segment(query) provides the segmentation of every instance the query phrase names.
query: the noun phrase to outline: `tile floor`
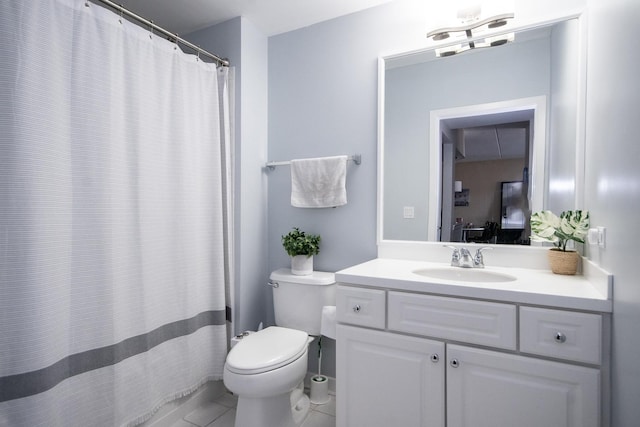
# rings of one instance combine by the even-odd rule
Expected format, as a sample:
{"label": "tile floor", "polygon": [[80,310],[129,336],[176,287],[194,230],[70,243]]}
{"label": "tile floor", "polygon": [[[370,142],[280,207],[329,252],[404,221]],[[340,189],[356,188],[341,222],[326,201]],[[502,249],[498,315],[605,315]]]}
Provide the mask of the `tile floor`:
{"label": "tile floor", "polygon": [[[224,393],[212,402],[197,408],[175,423],[170,427],[233,427],[235,418],[237,399],[238,398],[229,393]],[[327,404],[321,405],[311,404],[310,410],[301,427],[335,427],[335,396],[331,395],[331,399]]]}

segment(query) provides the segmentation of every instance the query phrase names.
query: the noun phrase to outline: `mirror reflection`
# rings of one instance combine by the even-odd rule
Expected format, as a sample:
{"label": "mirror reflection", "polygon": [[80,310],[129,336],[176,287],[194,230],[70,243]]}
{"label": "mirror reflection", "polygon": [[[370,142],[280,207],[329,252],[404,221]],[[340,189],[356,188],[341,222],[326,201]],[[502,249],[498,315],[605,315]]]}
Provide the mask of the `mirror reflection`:
{"label": "mirror reflection", "polygon": [[[456,128],[452,120],[444,120],[447,129],[453,129],[457,144],[443,141],[442,158],[442,188],[441,241],[512,244],[528,244],[528,222],[531,212],[528,195],[529,183],[529,148],[531,121],[534,117],[528,118],[532,111],[528,110],[521,114],[524,121],[509,122],[515,114],[506,113],[500,116],[508,123],[502,123],[496,118],[496,124]],[[450,187],[453,180],[453,191],[447,191]]]}
{"label": "mirror reflection", "polygon": [[[531,212],[543,209],[570,208],[575,188],[568,185],[563,193],[549,192],[549,183],[560,177],[560,171],[574,170],[573,159],[554,155],[575,151],[578,66],[578,31],[577,18],[517,33],[515,43],[446,58],[436,58],[432,51],[385,59],[384,94],[384,133],[381,139],[382,166],[381,195],[381,236],[383,240],[427,241],[473,241],[487,243],[528,244],[528,220]],[[518,104],[517,100],[537,99],[540,105],[530,108]],[[481,106],[476,115],[472,109]],[[463,111],[457,116],[451,111]],[[516,107],[506,108],[512,102]]]}

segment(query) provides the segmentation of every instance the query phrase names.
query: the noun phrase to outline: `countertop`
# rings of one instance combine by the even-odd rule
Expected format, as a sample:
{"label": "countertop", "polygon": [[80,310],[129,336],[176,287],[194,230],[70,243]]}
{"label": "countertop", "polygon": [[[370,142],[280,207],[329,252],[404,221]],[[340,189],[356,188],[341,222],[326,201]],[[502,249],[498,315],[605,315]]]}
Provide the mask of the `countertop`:
{"label": "countertop", "polygon": [[446,267],[448,264],[398,259],[377,258],[339,271],[334,275],[338,283],[405,291],[518,303],[568,309],[573,309],[600,312],[612,312],[613,306],[611,297],[613,280],[613,276],[586,260],[583,260],[583,274],[572,276],[554,274],[549,270],[486,266],[485,270],[508,274],[516,277],[516,281],[483,283],[467,282],[458,282],[441,279],[432,279],[413,273],[416,269]]}

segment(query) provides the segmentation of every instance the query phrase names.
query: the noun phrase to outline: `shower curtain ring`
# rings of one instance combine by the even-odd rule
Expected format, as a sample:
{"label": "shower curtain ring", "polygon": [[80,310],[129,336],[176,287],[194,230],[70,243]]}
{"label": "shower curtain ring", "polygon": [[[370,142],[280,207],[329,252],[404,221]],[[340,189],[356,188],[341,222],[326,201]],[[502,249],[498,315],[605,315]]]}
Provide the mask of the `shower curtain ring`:
{"label": "shower curtain ring", "polygon": [[119,23],[122,24],[123,24],[123,12],[124,8],[122,4],[120,4],[120,12]]}
{"label": "shower curtain ring", "polygon": [[175,33],[175,41],[174,50],[178,50],[178,43],[179,37],[178,33]]}
{"label": "shower curtain ring", "polygon": [[150,21],[150,33],[149,35],[150,39],[153,39],[154,31],[153,21],[151,19]]}

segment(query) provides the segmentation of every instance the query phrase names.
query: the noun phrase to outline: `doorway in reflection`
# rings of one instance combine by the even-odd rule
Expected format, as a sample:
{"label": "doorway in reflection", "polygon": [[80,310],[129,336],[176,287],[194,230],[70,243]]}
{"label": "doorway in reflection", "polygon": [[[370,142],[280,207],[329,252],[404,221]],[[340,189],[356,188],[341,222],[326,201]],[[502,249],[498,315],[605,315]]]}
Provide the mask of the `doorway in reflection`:
{"label": "doorway in reflection", "polygon": [[[442,180],[443,186],[442,233],[441,240],[445,241],[502,244],[528,244],[528,219],[531,213],[528,196],[529,178],[529,151],[532,118],[522,121],[523,115],[519,112],[519,121],[508,122],[509,114],[493,116],[493,123],[480,126],[459,127],[474,123],[473,119],[444,121],[443,149]],[[448,190],[453,182],[453,194]]]}

